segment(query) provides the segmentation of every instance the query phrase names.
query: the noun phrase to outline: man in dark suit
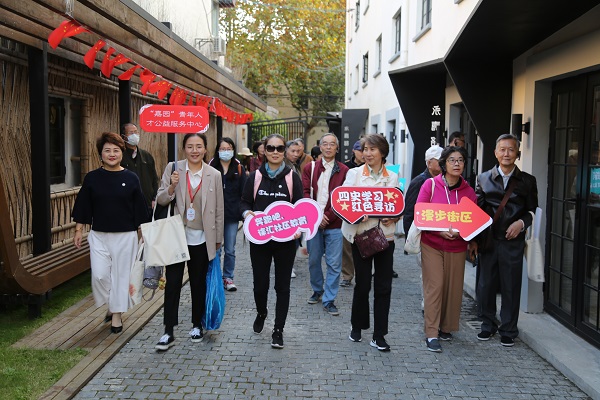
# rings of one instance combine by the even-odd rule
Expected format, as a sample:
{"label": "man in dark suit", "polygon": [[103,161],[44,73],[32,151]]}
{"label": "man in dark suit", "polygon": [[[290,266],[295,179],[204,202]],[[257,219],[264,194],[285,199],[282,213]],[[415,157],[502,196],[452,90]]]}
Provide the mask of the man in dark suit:
{"label": "man in dark suit", "polygon": [[133,172],[138,176],[148,209],[151,215],[154,207],[154,203],[158,188],[158,178],[155,166],[155,161],[150,153],[138,147],[140,138],[136,124],[130,123],[122,124],[121,131],[121,135],[126,145],[126,150],[123,155],[121,166]]}
{"label": "man in dark suit", "polygon": [[[501,336],[501,344],[506,347],[513,346],[518,333],[517,325],[519,314],[524,250],[525,246],[525,231],[532,223],[538,203],[536,178],[522,171],[514,164],[519,155],[519,140],[514,136],[507,133],[498,137],[494,153],[498,161],[498,165],[479,175],[476,190],[479,206],[495,220],[484,236],[479,245],[480,261],[480,276],[477,288],[479,315],[482,320],[481,331],[476,337],[482,341],[488,341],[497,331]],[[501,320],[500,326],[496,318],[496,293],[500,290],[502,302],[500,314]]]}

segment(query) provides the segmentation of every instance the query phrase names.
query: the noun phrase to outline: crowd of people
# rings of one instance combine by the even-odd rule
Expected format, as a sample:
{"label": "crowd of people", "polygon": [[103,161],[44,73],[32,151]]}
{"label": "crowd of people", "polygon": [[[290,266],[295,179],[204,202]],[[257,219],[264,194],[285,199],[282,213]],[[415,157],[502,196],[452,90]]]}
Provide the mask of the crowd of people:
{"label": "crowd of people", "polygon": [[[362,342],[362,332],[371,326],[370,296],[373,287],[373,332],[370,345],[381,351],[391,351],[386,339],[393,278],[398,276],[393,268],[397,222],[402,218],[405,233],[413,223],[415,203],[458,205],[462,198],[469,198],[493,218],[491,227],[467,243],[457,230],[423,231],[421,235],[421,252],[416,257],[422,272],[424,331],[426,349],[435,352],[442,352],[440,341],[448,341],[459,328],[465,260],[479,258],[480,277],[477,284],[478,307],[482,323],[477,339],[487,341],[498,331],[503,346],[512,346],[518,334],[517,328],[525,231],[537,206],[537,188],[535,178],[516,167],[515,162],[519,154],[519,140],[511,135],[501,135],[496,142],[495,155],[499,164],[479,176],[476,188],[472,188],[464,178],[467,155],[464,135],[457,131],[450,136],[447,147],[433,146],[425,152],[426,169],[409,183],[405,196],[405,209],[402,215],[379,218],[365,216],[353,225],[344,220],[332,210],[330,193],[338,186],[375,187],[399,187],[398,175],[387,168],[390,147],[384,136],[377,134],[364,135],[353,145],[351,158],[343,162],[336,159],[340,146],[338,137],[332,133],[323,134],[309,155],[305,153],[303,139],[288,140],[275,133],[236,154],[235,142],[226,136],[218,140],[210,161],[205,134],[186,134],[181,142],[185,159],[168,163],[159,181],[153,156],[139,147],[140,137],[135,124],[122,125],[121,134],[102,133],[96,145],[102,166],[86,174],[71,215],[76,223],[74,245],[81,248],[85,225],[91,226],[87,239],[90,246],[93,296],[97,307],[107,305],[106,322],[111,322],[111,331],[116,334],[123,330],[122,314],[129,309],[130,271],[137,255],[140,224],[151,220],[154,207],[173,204],[174,214],[182,218],[190,260],[165,266],[164,333],[155,346],[158,351],[168,350],[175,342],[174,328],[178,325],[180,300],[184,271],[187,264],[191,293],[191,320],[190,340],[195,343],[202,341],[207,286],[206,279],[210,260],[223,257],[223,289],[232,292],[237,290],[234,280],[236,238],[242,221],[264,210],[275,201],[294,203],[309,197],[321,208],[323,217],[317,232],[306,244],[312,295],[307,300],[309,304],[321,304],[326,313],[335,317],[341,313],[335,302],[340,287],[354,287],[350,316],[349,341]],[[273,348],[284,348],[283,334],[290,304],[290,283],[295,274],[293,267],[298,249],[303,243],[301,233],[286,241],[271,241],[261,244],[249,243],[256,317],[252,329],[257,334],[262,333],[267,319],[271,266],[274,267],[275,308],[271,342]],[[386,249],[364,258],[354,239],[378,225],[389,244]],[[496,294],[499,290],[502,296],[501,322],[496,320]]]}

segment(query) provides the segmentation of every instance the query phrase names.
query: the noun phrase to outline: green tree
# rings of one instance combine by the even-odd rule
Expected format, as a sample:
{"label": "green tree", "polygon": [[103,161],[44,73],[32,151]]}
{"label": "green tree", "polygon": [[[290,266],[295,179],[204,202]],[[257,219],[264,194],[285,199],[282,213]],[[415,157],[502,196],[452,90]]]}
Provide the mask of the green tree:
{"label": "green tree", "polygon": [[339,110],[343,105],[344,88],[345,34],[346,13],[344,0],[239,0],[235,8],[225,9],[221,16],[221,24],[226,32],[228,61],[237,77],[251,90],[261,97],[267,94],[285,96],[289,95],[293,107],[305,115],[324,115],[325,111]]}

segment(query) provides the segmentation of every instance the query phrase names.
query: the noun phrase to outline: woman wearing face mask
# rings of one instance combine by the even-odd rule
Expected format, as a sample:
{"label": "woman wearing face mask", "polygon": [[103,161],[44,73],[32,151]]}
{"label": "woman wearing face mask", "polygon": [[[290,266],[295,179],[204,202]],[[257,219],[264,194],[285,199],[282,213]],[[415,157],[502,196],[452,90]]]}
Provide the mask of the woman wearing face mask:
{"label": "woman wearing face mask", "polygon": [[[211,161],[209,165],[221,173],[223,185],[224,211],[224,240],[223,245],[225,253],[223,263],[223,280],[224,288],[228,291],[236,291],[237,288],[233,281],[235,265],[235,248],[238,229],[238,224],[241,218],[240,209],[240,204],[242,192],[246,181],[246,174],[245,169],[237,159],[233,157],[236,151],[236,148],[233,140],[227,137],[223,137],[218,141],[215,152],[215,156]],[[220,257],[221,249],[217,250],[217,257]]]}
{"label": "woman wearing face mask", "polygon": [[[203,133],[185,134],[183,141],[183,149],[187,159],[178,161],[174,172],[172,162],[166,166],[157,195],[157,202],[165,207],[175,198],[175,214],[181,215],[184,224],[190,259],[187,263],[191,294],[192,312],[192,329],[189,334],[192,343],[197,343],[203,340],[202,318],[205,312],[206,290],[206,279],[209,263],[216,255],[216,251],[220,248],[223,238],[223,227],[224,217],[221,173],[205,163],[207,138]],[[158,350],[165,351],[174,344],[174,327],[179,323],[178,310],[185,262],[165,266],[166,283],[164,305],[164,318],[165,332],[155,347]]]}

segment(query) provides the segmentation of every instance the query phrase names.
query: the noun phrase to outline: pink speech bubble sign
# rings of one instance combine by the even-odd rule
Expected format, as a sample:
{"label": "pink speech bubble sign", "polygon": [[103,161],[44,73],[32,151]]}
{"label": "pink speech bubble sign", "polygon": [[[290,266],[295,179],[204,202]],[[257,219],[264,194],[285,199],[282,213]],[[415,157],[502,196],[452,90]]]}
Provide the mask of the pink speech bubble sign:
{"label": "pink speech bubble sign", "polygon": [[256,212],[254,216],[247,217],[244,222],[244,233],[249,241],[256,244],[263,244],[271,240],[279,242],[285,242],[293,239],[294,235],[301,231],[307,233],[307,240],[313,238],[316,234],[323,217],[323,211],[316,201],[305,198],[298,201],[294,204],[288,202],[280,201],[275,202],[270,205],[262,212]]}

